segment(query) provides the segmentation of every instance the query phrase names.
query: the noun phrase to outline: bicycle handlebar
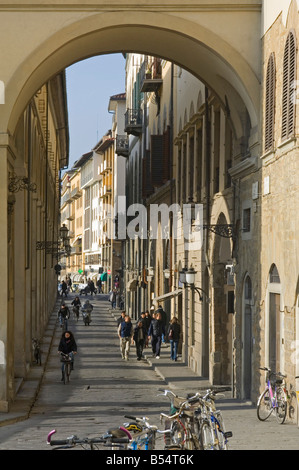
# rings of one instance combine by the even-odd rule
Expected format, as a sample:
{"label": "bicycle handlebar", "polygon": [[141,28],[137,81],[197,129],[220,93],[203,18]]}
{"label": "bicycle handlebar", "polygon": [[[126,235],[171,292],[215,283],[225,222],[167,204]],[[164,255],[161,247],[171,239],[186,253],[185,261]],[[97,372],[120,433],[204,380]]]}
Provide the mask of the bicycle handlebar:
{"label": "bicycle handlebar", "polygon": [[81,438],[81,439],[74,435],[67,438],[63,439],[52,440],[52,436],[56,433],[56,430],[52,430],[47,437],[47,444],[52,446],[61,445],[68,445],[73,446],[77,444],[102,444],[106,445],[113,444],[129,444],[129,434],[131,433],[126,432],[128,437],[120,438],[115,437],[108,435],[110,436],[95,438]]}

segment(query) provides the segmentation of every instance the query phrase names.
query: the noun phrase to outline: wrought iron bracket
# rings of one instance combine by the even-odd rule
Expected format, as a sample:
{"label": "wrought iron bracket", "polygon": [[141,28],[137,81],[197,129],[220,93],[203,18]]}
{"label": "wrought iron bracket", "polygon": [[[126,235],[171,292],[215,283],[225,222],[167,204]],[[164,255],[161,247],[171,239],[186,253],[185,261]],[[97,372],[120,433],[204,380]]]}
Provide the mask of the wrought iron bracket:
{"label": "wrought iron bracket", "polygon": [[235,226],[232,224],[217,224],[213,225],[203,225],[203,228],[208,230],[208,231],[212,232],[221,237],[226,238],[230,238],[235,239]]}
{"label": "wrought iron bracket", "polygon": [[31,192],[37,192],[37,186],[35,183],[31,183],[27,177],[22,177],[18,176],[14,173],[13,172],[9,178],[9,183],[8,188],[9,192],[14,193],[24,190],[27,190]]}
{"label": "wrought iron bracket", "polygon": [[57,251],[59,246],[59,242],[57,241],[37,241],[36,244],[36,249],[39,250],[45,250],[50,253],[55,249]]}

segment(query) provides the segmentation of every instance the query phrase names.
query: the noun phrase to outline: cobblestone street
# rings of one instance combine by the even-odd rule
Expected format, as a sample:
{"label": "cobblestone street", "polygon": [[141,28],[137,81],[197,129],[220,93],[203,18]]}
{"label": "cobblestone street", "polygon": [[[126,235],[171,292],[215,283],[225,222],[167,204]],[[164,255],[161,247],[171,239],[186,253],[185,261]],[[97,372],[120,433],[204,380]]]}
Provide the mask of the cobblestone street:
{"label": "cobblestone street", "polygon": [[[121,360],[115,318],[110,314],[108,301],[91,299],[95,306],[90,327],[84,325],[82,319],[77,322],[71,318],[69,327],[74,333],[78,346],[78,352],[70,383],[65,385],[61,382],[60,363],[56,352],[61,333],[54,312],[50,322],[53,333],[53,339],[39,392],[31,411],[29,419],[20,421],[12,419],[12,425],[5,422],[10,417],[2,413],[0,425],[0,450],[50,450],[46,443],[47,434],[53,429],[57,430],[56,438],[63,438],[73,434],[80,436],[93,436],[103,434],[109,427],[119,427],[125,420],[124,415],[147,416],[152,424],[160,426],[159,413],[168,411],[168,400],[158,395],[158,388],[170,388],[175,392],[184,396],[189,392],[196,392],[199,387],[205,387],[208,383],[195,375],[181,362],[174,363],[169,360],[169,348],[163,348],[160,361],[151,358],[150,349],[146,349],[148,360],[139,362],[136,360],[135,347],[131,347],[130,360],[126,362]],[[230,450],[294,450],[299,448],[299,432],[297,427],[289,423],[279,426],[273,418],[263,424],[257,420],[255,407],[248,403],[241,403],[228,397],[218,401],[218,405],[223,411],[227,430],[233,431],[233,437],[230,441]],[[38,382],[33,378],[40,366],[34,366],[31,376],[32,384]],[[24,404],[27,399],[25,385],[20,394]],[[163,449],[163,438],[158,441],[157,449]],[[68,297],[67,305],[72,301]]]}

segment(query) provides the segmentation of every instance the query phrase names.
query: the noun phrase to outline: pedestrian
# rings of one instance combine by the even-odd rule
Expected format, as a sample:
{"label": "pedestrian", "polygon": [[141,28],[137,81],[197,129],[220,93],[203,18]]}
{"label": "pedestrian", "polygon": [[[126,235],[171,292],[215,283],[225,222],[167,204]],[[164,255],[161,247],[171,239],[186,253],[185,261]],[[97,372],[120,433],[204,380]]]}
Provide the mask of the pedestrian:
{"label": "pedestrian", "polygon": [[143,350],[145,343],[146,335],[147,331],[146,331],[144,323],[142,321],[138,321],[136,326],[134,329],[133,339],[135,343],[136,349],[137,360],[140,361],[142,358],[143,354]]}
{"label": "pedestrian", "polygon": [[165,328],[163,322],[162,323],[161,313],[156,313],[154,318],[152,319],[148,333],[148,339],[151,339],[153,357],[156,357],[156,359],[160,359],[160,352],[162,340],[162,335],[164,334],[165,336]]}
{"label": "pedestrian", "polygon": [[[148,310],[146,310],[145,313],[144,322],[146,329],[147,333],[149,329],[152,319],[152,318]],[[148,337],[146,337],[145,343],[144,347],[147,348],[148,344]]]}
{"label": "pedestrian", "polygon": [[68,307],[68,305],[67,307],[63,301],[58,312],[58,316],[60,327],[62,328],[64,323],[65,329],[66,331],[68,328],[68,320],[70,317],[70,311]]}
{"label": "pedestrian", "polygon": [[61,295],[62,297],[64,293],[65,297],[67,297],[67,293],[68,287],[65,281],[63,280],[61,284]]}
{"label": "pedestrian", "polygon": [[168,338],[170,342],[171,350],[171,359],[175,361],[177,361],[178,344],[179,344],[181,329],[180,325],[178,321],[177,317],[173,317],[170,322],[168,330]]}
{"label": "pedestrian", "polygon": [[89,290],[91,294],[92,296],[94,292],[95,294],[95,286],[93,280],[89,280],[88,283]]}
{"label": "pedestrian", "polygon": [[117,320],[117,328],[118,328],[121,322],[124,321],[125,315],[126,317],[126,312],[124,311],[122,311],[120,316]]}
{"label": "pedestrian", "polygon": [[102,292],[102,282],[100,278],[97,280],[96,286],[97,285],[98,290],[98,294],[101,294]]}
{"label": "pedestrian", "polygon": [[130,316],[126,315],[124,318],[124,321],[121,322],[118,329],[118,333],[120,340],[120,347],[121,351],[122,359],[129,360],[129,356],[130,348],[132,340],[133,332],[133,327]]}
{"label": "pedestrian", "polygon": [[71,292],[72,290],[72,281],[70,277],[67,279],[68,292]]}
{"label": "pedestrian", "polygon": [[146,327],[147,332],[149,328],[152,320],[152,318],[148,310],[147,310],[144,312],[145,314],[145,316],[144,320]]}
{"label": "pedestrian", "polygon": [[[61,353],[69,355],[71,359],[71,370],[75,369],[74,368],[74,356],[77,352],[77,345],[74,336],[72,332],[67,330],[62,335],[58,348],[58,353],[60,354]],[[60,380],[63,380],[63,362],[62,365],[62,379]]]}
{"label": "pedestrian", "polygon": [[[164,327],[164,330],[166,330],[167,319],[167,315],[165,311],[163,309],[161,305],[159,305],[157,311],[156,309],[156,313],[160,313],[161,315],[161,319],[163,323]],[[165,344],[165,335],[163,332],[162,337],[162,343]]]}

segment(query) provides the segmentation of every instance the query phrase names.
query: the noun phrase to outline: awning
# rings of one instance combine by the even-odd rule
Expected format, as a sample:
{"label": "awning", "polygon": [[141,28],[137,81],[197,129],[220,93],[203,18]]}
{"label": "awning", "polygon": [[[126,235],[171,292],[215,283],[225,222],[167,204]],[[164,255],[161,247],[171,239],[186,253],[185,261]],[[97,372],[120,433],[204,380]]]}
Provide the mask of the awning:
{"label": "awning", "polygon": [[101,274],[101,281],[105,281],[103,282],[107,281],[108,274],[109,273],[105,272]]}
{"label": "awning", "polygon": [[82,241],[82,235],[79,236],[78,235],[72,243],[72,246],[79,245]]}
{"label": "awning", "polygon": [[182,294],[183,290],[182,289],[178,289],[176,290],[158,297],[153,298],[152,301],[153,302],[162,302],[170,299],[174,297]]}

